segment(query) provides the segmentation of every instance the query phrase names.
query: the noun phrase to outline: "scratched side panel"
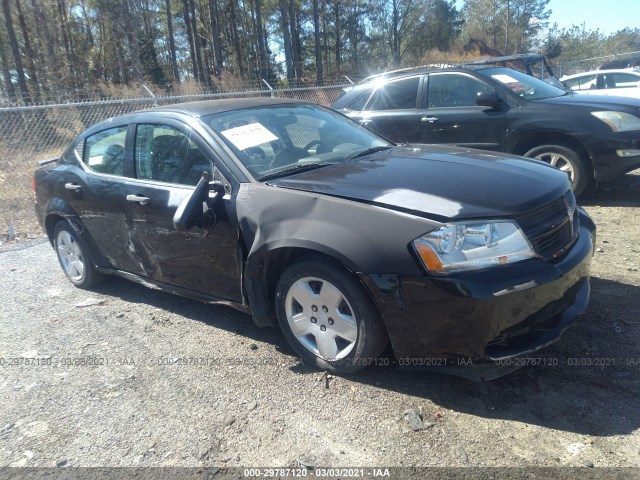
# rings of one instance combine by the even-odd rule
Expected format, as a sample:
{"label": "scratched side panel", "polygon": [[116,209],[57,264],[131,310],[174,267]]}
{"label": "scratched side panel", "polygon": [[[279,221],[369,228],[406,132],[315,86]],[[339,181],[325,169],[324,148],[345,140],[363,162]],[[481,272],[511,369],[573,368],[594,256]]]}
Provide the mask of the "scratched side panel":
{"label": "scratched side panel", "polygon": [[420,274],[421,270],[410,252],[410,244],[412,240],[441,224],[412,215],[330,196],[289,189],[284,189],[258,184],[242,184],[237,198],[238,219],[249,250],[249,261],[269,250],[284,246],[297,246],[316,249],[335,257],[353,270],[368,272],[386,272]]}
{"label": "scratched side panel", "polygon": [[187,232],[179,232],[173,228],[173,216],[181,201],[192,192],[193,187],[179,186],[157,183],[131,182],[127,185],[128,193],[149,198],[149,204],[128,203],[125,207],[127,224],[129,228],[131,241],[139,255],[144,275],[154,280],[241,303],[241,269],[236,252],[239,234],[232,199],[228,196],[212,204],[215,213],[216,223],[210,231],[195,228]]}

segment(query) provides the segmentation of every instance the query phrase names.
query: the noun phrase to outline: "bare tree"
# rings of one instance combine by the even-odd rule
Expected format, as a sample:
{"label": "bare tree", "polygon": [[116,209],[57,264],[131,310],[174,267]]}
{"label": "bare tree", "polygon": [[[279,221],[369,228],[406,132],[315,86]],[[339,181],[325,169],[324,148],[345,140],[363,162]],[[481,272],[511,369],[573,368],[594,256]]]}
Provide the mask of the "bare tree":
{"label": "bare tree", "polygon": [[166,14],[167,29],[168,33],[171,68],[174,79],[179,83],[180,81],[180,75],[177,62],[175,38],[174,34],[172,13],[171,0],[165,0]]}
{"label": "bare tree", "polygon": [[0,37],[0,62],[2,65],[2,72],[5,85],[6,93],[9,99],[14,100],[16,97],[16,92],[13,83],[8,62],[5,53],[5,47],[1,34]]}
{"label": "bare tree", "polygon": [[316,76],[316,82],[319,86],[323,84],[323,68],[322,55],[321,44],[320,23],[319,0],[312,0],[313,8],[314,41],[315,45]]}
{"label": "bare tree", "polygon": [[18,43],[13,25],[13,21],[11,9],[9,4],[9,0],[2,0],[3,11],[7,33],[17,75],[18,79],[18,84],[21,94],[22,99],[27,103],[31,102],[30,94],[27,86],[26,79]]}

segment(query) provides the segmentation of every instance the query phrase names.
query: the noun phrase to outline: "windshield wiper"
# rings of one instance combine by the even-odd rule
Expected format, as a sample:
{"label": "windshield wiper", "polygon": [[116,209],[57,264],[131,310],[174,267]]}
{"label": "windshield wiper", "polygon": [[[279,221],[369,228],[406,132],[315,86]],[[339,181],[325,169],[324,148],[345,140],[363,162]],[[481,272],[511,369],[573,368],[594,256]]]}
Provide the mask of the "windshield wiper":
{"label": "windshield wiper", "polygon": [[387,146],[383,146],[371,147],[367,149],[354,154],[346,158],[349,160],[357,158],[371,154],[380,151],[388,149],[393,147],[390,145],[385,145]]}
{"label": "windshield wiper", "polygon": [[289,175],[306,171],[312,170],[323,167],[323,166],[332,165],[332,163],[324,162],[316,162],[318,163],[296,164],[289,167],[279,171],[268,174],[258,178],[258,181],[264,181]]}

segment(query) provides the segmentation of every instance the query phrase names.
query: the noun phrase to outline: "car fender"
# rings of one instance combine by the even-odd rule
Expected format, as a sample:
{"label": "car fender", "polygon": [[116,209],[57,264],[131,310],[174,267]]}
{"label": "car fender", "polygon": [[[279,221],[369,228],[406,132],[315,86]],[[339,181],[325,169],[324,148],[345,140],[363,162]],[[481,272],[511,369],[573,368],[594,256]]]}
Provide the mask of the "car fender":
{"label": "car fender", "polygon": [[525,123],[515,126],[508,136],[506,150],[511,153],[522,155],[533,148],[541,145],[557,143],[563,143],[579,151],[582,157],[592,165],[592,154],[588,148],[578,137],[575,133],[567,130],[566,125],[551,120],[545,125],[540,125],[539,122]]}
{"label": "car fender", "polygon": [[44,224],[45,230],[51,242],[53,242],[53,224],[51,224],[53,217],[59,217],[69,222],[76,233],[81,234],[83,229],[79,218],[67,202],[61,197],[54,196],[48,200],[43,210],[44,214]]}
{"label": "car fender", "polygon": [[44,214],[44,220],[43,225],[52,247],[54,243],[53,235],[55,222],[56,217],[62,219],[70,224],[72,228],[88,249],[89,256],[92,260],[95,266],[109,265],[109,261],[102,255],[93,240],[84,227],[82,222],[77,214],[65,200],[59,197],[52,197],[46,204],[43,210]]}
{"label": "car fender", "polygon": [[351,271],[362,273],[391,273],[421,275],[423,271],[411,248],[411,242],[417,237],[442,225],[436,221],[386,208],[337,197],[261,184],[242,184],[237,197],[237,207],[238,219],[247,253],[245,265],[245,286],[255,323],[259,325],[270,325],[268,289],[262,283],[264,276],[264,260],[269,253],[282,248],[297,248],[324,254],[338,261]]}

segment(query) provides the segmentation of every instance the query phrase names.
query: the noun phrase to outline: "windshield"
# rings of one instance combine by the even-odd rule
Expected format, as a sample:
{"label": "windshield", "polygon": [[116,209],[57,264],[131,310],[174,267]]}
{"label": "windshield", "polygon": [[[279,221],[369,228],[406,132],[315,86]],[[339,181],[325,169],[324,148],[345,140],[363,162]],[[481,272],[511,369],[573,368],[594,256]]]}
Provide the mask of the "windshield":
{"label": "windshield", "polygon": [[561,96],[566,94],[566,91],[534,77],[518,71],[506,68],[491,68],[479,70],[478,73],[498,81],[505,85],[519,96],[529,100],[534,100]]}
{"label": "windshield", "polygon": [[374,151],[381,147],[391,147],[390,143],[345,117],[329,110],[315,105],[279,105],[250,108],[220,113],[202,117],[201,121],[216,133],[235,154],[241,163],[259,180],[263,180],[293,173],[297,171],[344,161],[364,152]]}

